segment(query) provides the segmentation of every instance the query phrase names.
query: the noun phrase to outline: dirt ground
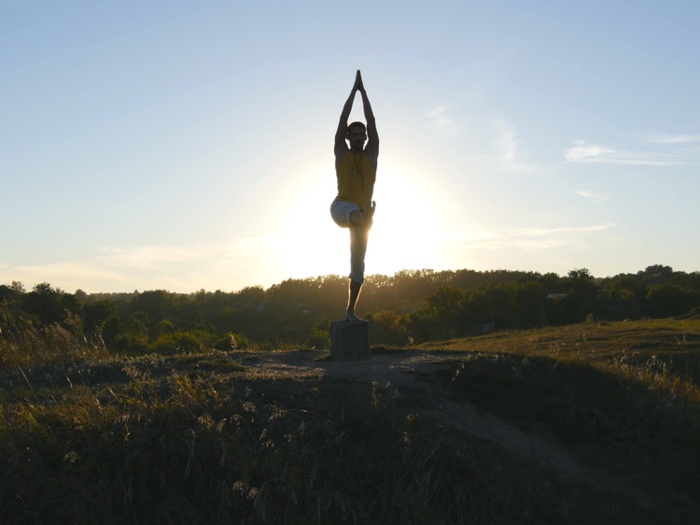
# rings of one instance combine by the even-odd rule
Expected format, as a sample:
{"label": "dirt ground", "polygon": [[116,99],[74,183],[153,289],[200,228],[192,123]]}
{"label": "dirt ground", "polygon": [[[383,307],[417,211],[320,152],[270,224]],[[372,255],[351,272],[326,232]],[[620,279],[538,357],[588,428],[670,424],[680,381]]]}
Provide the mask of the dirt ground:
{"label": "dirt ground", "polygon": [[374,355],[369,359],[352,362],[335,362],[322,359],[327,353],[320,351],[290,351],[292,352],[244,353],[235,355],[243,364],[264,373],[267,377],[282,379],[286,377],[330,378],[372,384],[410,402],[411,411],[447,427],[455,433],[495,443],[520,458],[531,461],[552,472],[559,478],[635,502],[641,507],[675,505],[693,509],[698,505],[685,496],[659,486],[645,476],[641,470],[619,468],[615,466],[608,470],[583,464],[576,459],[576,451],[556,441],[551,437],[525,433],[515,426],[495,416],[479,410],[471,403],[448,394],[443,386],[444,380],[436,375],[446,361],[465,357],[463,352],[444,352],[406,351]]}

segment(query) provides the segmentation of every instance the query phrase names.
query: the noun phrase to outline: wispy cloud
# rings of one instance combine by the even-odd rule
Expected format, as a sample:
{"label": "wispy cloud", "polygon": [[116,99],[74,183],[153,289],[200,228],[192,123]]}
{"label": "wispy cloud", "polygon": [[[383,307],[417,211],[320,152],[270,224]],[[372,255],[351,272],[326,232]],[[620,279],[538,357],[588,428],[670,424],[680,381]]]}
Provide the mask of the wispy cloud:
{"label": "wispy cloud", "polygon": [[166,246],[162,245],[133,247],[110,247],[102,250],[103,255],[96,258],[105,263],[141,269],[158,269],[169,264],[191,261],[198,259],[206,259],[224,251],[225,247],[218,245],[195,244],[188,246]]}
{"label": "wispy cloud", "polygon": [[529,228],[520,228],[506,229],[502,230],[506,235],[515,236],[539,236],[561,234],[566,233],[589,232],[606,230],[615,226],[615,223],[605,223],[605,224],[589,226],[568,227],[546,228],[537,228],[533,227]]}
{"label": "wispy cloud", "polygon": [[588,163],[601,163],[635,165],[664,166],[673,166],[687,164],[688,160],[685,155],[643,151],[626,151],[603,145],[590,144],[582,140],[576,140],[573,146],[564,150],[564,155],[567,162]]}
{"label": "wispy cloud", "polygon": [[202,243],[187,245],[165,245],[105,248],[97,259],[109,264],[141,269],[155,270],[176,264],[203,261],[219,266],[230,264],[243,259],[254,259],[265,258],[286,248],[288,242],[286,238],[268,237],[253,237],[249,238],[239,238],[227,243]]}
{"label": "wispy cloud", "polygon": [[598,195],[593,193],[587,190],[579,190],[574,192],[576,194],[583,197],[591,199],[598,203],[606,202],[609,198],[609,196],[605,194]]}
{"label": "wispy cloud", "polygon": [[448,113],[448,108],[446,104],[441,104],[427,111],[424,115],[435,129],[441,132],[454,132],[458,130],[458,128],[453,119]]}
{"label": "wispy cloud", "polygon": [[693,143],[700,142],[700,134],[689,134],[667,135],[660,134],[658,135],[652,135],[647,141],[653,143],[668,144]]}
{"label": "wispy cloud", "polygon": [[71,291],[78,288],[90,291],[127,291],[133,289],[149,289],[164,288],[184,291],[205,288],[239,289],[250,284],[270,284],[287,276],[289,269],[279,255],[289,248],[289,242],[278,238],[260,237],[256,238],[241,238],[224,243],[181,245],[129,246],[104,248],[98,254],[78,260],[70,260],[32,266],[0,265],[0,283],[18,280],[26,283],[28,288],[39,282],[49,282],[53,285]]}
{"label": "wispy cloud", "polygon": [[515,228],[490,228],[476,227],[466,232],[449,235],[444,237],[444,241],[461,244],[460,249],[465,250],[479,249],[496,250],[514,247],[526,250],[542,250],[576,243],[581,234],[604,231],[615,227],[615,223],[607,223],[598,225],[584,226],[546,228],[537,227]]}
{"label": "wispy cloud", "polygon": [[30,275],[40,280],[47,280],[44,276],[49,275],[55,279],[76,279],[84,277],[88,275],[92,278],[99,278],[109,280],[123,281],[124,277],[118,272],[98,268],[90,264],[70,262],[59,262],[42,265],[34,266],[18,266],[11,269],[26,275]]}
{"label": "wispy cloud", "polygon": [[567,161],[574,162],[595,162],[612,154],[616,154],[616,150],[599,145],[586,144],[585,141],[579,140],[575,142],[575,146],[566,150],[565,151],[565,157]]}
{"label": "wispy cloud", "polygon": [[498,141],[498,148],[501,156],[500,160],[504,163],[512,163],[519,146],[517,139],[517,132],[516,128],[502,121],[495,122],[499,132]]}
{"label": "wispy cloud", "polygon": [[520,148],[520,142],[518,135],[517,128],[501,118],[497,118],[492,121],[492,125],[495,131],[495,160],[499,171],[510,172],[527,173],[534,170],[536,166],[523,162],[523,153]]}
{"label": "wispy cloud", "polygon": [[20,281],[26,284],[29,290],[37,283],[46,282],[65,290],[70,291],[77,289],[90,289],[101,292],[106,283],[111,283],[122,291],[129,290],[128,278],[120,271],[102,267],[92,259],[84,261],[67,261],[31,266],[14,266],[6,265],[0,268],[0,282]]}

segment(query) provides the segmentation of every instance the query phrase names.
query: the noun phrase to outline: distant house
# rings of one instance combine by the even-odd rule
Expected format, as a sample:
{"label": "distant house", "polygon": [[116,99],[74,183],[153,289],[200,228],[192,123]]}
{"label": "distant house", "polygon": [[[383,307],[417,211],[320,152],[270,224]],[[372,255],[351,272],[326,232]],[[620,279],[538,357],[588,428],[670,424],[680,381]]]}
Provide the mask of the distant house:
{"label": "distant house", "polygon": [[564,297],[568,294],[564,293],[549,293],[547,296],[548,299],[553,299],[557,298]]}

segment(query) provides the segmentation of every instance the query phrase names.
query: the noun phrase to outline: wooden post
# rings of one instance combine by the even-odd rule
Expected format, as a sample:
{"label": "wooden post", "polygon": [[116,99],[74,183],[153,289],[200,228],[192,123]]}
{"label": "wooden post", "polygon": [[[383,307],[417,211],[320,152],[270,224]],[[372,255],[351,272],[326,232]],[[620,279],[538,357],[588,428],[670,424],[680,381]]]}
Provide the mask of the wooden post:
{"label": "wooden post", "polygon": [[358,323],[351,323],[346,320],[342,321],[336,321],[331,323],[331,359],[335,361],[352,361],[370,358],[369,345],[369,321],[362,321]]}

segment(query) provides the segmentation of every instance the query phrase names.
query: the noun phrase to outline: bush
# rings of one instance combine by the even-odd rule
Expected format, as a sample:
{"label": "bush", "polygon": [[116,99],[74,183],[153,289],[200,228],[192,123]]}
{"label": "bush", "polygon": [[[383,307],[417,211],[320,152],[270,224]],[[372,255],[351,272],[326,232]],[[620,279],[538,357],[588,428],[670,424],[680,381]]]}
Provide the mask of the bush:
{"label": "bush", "polygon": [[401,316],[392,311],[382,311],[375,314],[367,316],[372,326],[372,341],[378,344],[401,346],[405,345],[408,341],[409,334],[404,321]]}
{"label": "bush", "polygon": [[226,336],[217,341],[214,345],[215,349],[223,351],[242,350],[251,348],[251,344],[248,338],[244,334],[238,333],[228,333]]}
{"label": "bush", "polygon": [[309,348],[314,348],[320,350],[325,350],[330,349],[331,340],[330,339],[329,332],[316,328],[312,328],[310,334],[305,342],[305,346]]}
{"label": "bush", "polygon": [[188,353],[197,353],[203,350],[200,340],[194,335],[190,333],[177,332],[172,334],[162,334],[151,346],[151,352],[163,355],[168,355]]}
{"label": "bush", "polygon": [[110,353],[115,353],[130,356],[136,356],[149,353],[150,346],[146,338],[129,334],[120,334],[109,345]]}

